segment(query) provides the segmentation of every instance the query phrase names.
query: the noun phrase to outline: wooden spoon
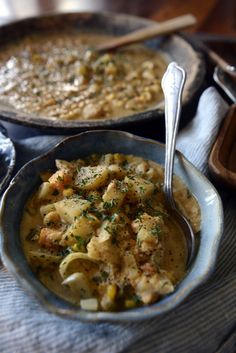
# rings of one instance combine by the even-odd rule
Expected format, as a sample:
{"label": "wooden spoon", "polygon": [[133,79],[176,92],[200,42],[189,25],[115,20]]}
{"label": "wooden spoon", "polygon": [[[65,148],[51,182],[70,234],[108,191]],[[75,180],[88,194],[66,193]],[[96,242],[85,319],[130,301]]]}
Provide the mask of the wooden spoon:
{"label": "wooden spoon", "polygon": [[116,49],[122,46],[144,41],[151,38],[161,35],[172,33],[191,26],[197,23],[195,16],[188,14],[186,15],[180,16],[157,24],[152,26],[143,28],[125,35],[117,37],[100,44],[95,47],[95,51],[101,52]]}

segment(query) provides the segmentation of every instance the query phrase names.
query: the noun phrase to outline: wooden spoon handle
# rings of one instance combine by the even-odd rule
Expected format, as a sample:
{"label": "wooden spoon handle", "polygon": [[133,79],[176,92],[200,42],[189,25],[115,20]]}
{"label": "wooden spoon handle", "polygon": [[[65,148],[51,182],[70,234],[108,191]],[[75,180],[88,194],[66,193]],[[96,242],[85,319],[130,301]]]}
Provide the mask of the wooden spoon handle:
{"label": "wooden spoon handle", "polygon": [[141,29],[113,39],[107,41],[99,45],[94,49],[97,51],[103,51],[115,49],[119,47],[134,43],[140,42],[160,35],[171,33],[196,24],[196,18],[190,14],[180,16],[160,23],[153,26],[147,27]]}

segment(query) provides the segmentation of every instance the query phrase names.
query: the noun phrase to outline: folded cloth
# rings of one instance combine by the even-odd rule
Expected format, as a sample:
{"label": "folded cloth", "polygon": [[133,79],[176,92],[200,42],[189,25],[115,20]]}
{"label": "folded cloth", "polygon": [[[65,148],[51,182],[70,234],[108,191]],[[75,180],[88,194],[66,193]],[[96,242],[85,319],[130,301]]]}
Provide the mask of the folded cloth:
{"label": "folded cloth", "polygon": [[[235,343],[236,339],[235,325],[236,321],[236,278],[235,274],[236,268],[236,239],[235,235],[236,223],[236,200],[229,195],[223,195],[225,215],[225,229],[218,258],[216,269],[210,280],[192,293],[182,304],[170,312],[156,318],[146,321],[120,324],[102,323],[98,324],[84,323],[56,317],[51,314],[44,312],[35,300],[28,297],[2,264],[0,269],[0,350],[4,353],[40,353],[48,352],[53,353],[68,352],[72,353],[93,352],[112,353],[122,352],[137,353],[141,352],[182,353],[186,352],[197,353],[232,353],[236,351]],[[220,124],[228,108],[226,104],[213,88],[209,88],[201,96],[195,118],[179,134],[177,144],[178,149],[194,164],[207,175],[207,162],[210,149],[215,138]],[[60,136],[41,136],[31,138],[18,142],[17,149],[19,159],[18,167],[33,157],[46,151],[64,137]]]}

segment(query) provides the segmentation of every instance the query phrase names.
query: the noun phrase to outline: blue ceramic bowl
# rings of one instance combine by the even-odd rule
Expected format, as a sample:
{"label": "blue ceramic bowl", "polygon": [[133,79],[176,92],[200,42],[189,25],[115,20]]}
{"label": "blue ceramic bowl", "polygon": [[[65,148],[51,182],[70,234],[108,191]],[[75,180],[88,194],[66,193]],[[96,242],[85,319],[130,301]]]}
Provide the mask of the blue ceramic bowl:
{"label": "blue ceramic bowl", "polygon": [[71,160],[87,156],[95,152],[100,154],[117,152],[127,154],[132,154],[164,164],[165,146],[155,141],[141,138],[122,131],[109,131],[95,131],[83,133],[66,139],[46,154],[35,159],[25,165],[14,178],[2,199],[1,210],[2,256],[6,266],[20,282],[23,288],[39,300],[45,309],[53,313],[77,319],[95,321],[107,320],[112,321],[125,321],[147,319],[162,314],[174,308],[182,302],[194,289],[205,281],[210,276],[215,264],[223,227],[223,216],[221,200],[213,186],[192,164],[185,159],[181,153],[176,153],[175,164],[175,174],[181,178],[198,200],[201,210],[201,230],[199,238],[199,245],[193,263],[186,276],[177,287],[175,291],[158,302],[148,306],[120,312],[86,312],[59,298],[41,284],[30,268],[23,253],[20,237],[20,225],[24,204],[31,194],[40,183],[39,172],[55,167],[55,158]]}
{"label": "blue ceramic bowl", "polygon": [[9,137],[8,137],[6,129],[0,124],[0,197],[6,188],[8,183],[9,182],[12,175],[15,164],[16,156],[15,148],[13,143]]}

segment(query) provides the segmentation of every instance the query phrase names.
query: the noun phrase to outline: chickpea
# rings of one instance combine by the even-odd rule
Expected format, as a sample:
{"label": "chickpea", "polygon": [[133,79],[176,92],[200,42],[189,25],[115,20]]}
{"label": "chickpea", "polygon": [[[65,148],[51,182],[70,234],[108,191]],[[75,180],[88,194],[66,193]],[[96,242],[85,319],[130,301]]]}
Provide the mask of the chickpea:
{"label": "chickpea", "polygon": [[110,62],[106,65],[105,70],[105,74],[107,75],[116,76],[118,71],[117,68],[114,63]]}
{"label": "chickpea", "polygon": [[78,106],[79,108],[83,108],[85,106],[85,102],[84,101],[80,101],[82,102],[79,102]]}
{"label": "chickpea", "polygon": [[122,100],[114,100],[113,102],[113,106],[118,107],[118,108],[122,106],[123,104]]}
{"label": "chickpea", "polygon": [[80,109],[74,109],[74,110],[67,112],[69,113],[63,114],[62,118],[68,120],[72,120],[79,117],[81,113]]}
{"label": "chickpea", "polygon": [[154,69],[154,63],[150,61],[145,61],[144,63],[143,61],[142,67],[143,69],[147,69],[151,70]]}
{"label": "chickpea", "polygon": [[140,97],[141,102],[148,102],[152,100],[152,96],[150,92],[143,92],[141,96]]}
{"label": "chickpea", "polygon": [[132,109],[136,107],[136,103],[135,100],[129,100],[128,102],[124,104],[124,107],[127,109]]}
{"label": "chickpea", "polygon": [[155,73],[151,70],[144,70],[142,73],[142,77],[146,79],[151,80],[155,77]]}
{"label": "chickpea", "polygon": [[109,101],[113,100],[115,97],[114,93],[110,93],[110,94],[106,96],[106,100]]}
{"label": "chickpea", "polygon": [[86,62],[90,62],[96,58],[96,53],[94,51],[88,50],[87,50],[84,55],[84,59]]}
{"label": "chickpea", "polygon": [[154,84],[150,86],[150,91],[154,93],[158,93],[162,90],[161,89],[160,85],[156,84]]}
{"label": "chickpea", "polygon": [[84,65],[80,65],[76,70],[76,74],[80,75],[84,77],[88,75],[89,71],[89,70],[88,66]]}
{"label": "chickpea", "polygon": [[94,83],[90,85],[88,89],[89,93],[97,93],[101,87],[100,86],[99,84],[95,83]]}

